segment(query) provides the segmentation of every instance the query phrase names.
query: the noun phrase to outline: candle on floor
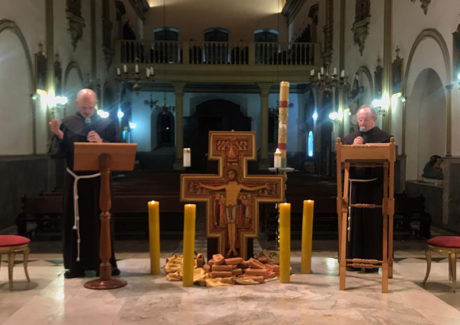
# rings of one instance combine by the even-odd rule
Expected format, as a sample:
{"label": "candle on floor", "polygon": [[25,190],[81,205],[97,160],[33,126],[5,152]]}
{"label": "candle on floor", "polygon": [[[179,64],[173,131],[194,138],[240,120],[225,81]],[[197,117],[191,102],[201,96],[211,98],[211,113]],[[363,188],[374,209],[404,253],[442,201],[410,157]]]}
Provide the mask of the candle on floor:
{"label": "candle on floor", "polygon": [[196,204],[185,204],[184,209],[184,219],[183,242],[183,287],[193,286],[194,262],[194,252],[195,230],[196,208]]}
{"label": "candle on floor", "polygon": [[290,283],[290,221],[291,203],[281,203],[279,209],[279,225],[280,241],[279,245],[280,277],[280,283]]}
{"label": "candle on floor", "polygon": [[153,200],[148,202],[149,219],[149,241],[150,255],[151,269],[151,273],[156,275],[160,274],[160,234],[159,211],[159,202]]}
{"label": "candle on floor", "polygon": [[303,200],[303,214],[302,231],[301,254],[301,273],[311,273],[311,265],[312,243],[312,236],[313,220],[314,200]]}

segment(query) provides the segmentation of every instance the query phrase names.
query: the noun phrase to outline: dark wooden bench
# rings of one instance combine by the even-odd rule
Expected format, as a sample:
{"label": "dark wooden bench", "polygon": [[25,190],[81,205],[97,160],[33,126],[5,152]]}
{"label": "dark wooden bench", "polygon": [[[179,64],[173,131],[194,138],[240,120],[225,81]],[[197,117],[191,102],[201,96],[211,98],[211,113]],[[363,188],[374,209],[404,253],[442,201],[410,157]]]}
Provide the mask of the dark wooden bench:
{"label": "dark wooden bench", "polygon": [[413,197],[409,196],[405,193],[400,194],[395,194],[395,213],[394,218],[395,236],[398,231],[408,233],[417,237],[431,238],[430,226],[431,226],[431,215],[425,211],[425,199],[422,195]]}
{"label": "dark wooden bench", "polygon": [[60,233],[61,225],[60,226],[63,205],[63,201],[62,195],[42,195],[44,196],[30,197],[23,196],[22,201],[22,210],[16,220],[18,234],[24,236],[31,237],[34,232],[49,233]]}
{"label": "dark wooden bench", "polygon": [[[115,193],[112,197],[112,218],[116,229],[115,234],[127,231],[134,232],[135,228],[148,229],[148,211],[147,202],[153,199],[160,202],[160,214],[162,230],[166,232],[173,232],[182,229],[181,218],[183,211],[183,203],[179,202],[179,194],[168,194],[158,195],[143,193],[136,194],[128,193]],[[63,208],[63,199],[62,194],[50,193],[42,193],[42,195],[34,197],[23,197],[22,201],[23,205],[22,210],[16,220],[18,234],[29,237],[36,233],[53,232],[59,236],[61,227],[61,219]]]}

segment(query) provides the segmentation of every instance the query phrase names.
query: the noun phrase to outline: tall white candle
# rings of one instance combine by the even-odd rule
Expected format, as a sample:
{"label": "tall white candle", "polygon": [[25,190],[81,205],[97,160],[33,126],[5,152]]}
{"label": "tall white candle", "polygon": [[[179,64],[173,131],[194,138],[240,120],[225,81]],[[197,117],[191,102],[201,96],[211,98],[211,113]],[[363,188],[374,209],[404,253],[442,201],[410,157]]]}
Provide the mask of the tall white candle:
{"label": "tall white candle", "polygon": [[135,73],[139,73],[139,67],[137,63],[135,65]]}
{"label": "tall white candle", "polygon": [[127,66],[125,63],[123,66],[123,72],[126,73],[127,73]]}
{"label": "tall white candle", "polygon": [[345,71],[342,69],[341,73],[341,77],[344,78],[345,76]]}
{"label": "tall white candle", "polygon": [[117,67],[116,70],[116,74],[119,76],[121,73],[121,71],[119,67]]}
{"label": "tall white candle", "polygon": [[314,74],[314,69],[311,69],[310,73],[310,77],[311,75],[313,78]]}

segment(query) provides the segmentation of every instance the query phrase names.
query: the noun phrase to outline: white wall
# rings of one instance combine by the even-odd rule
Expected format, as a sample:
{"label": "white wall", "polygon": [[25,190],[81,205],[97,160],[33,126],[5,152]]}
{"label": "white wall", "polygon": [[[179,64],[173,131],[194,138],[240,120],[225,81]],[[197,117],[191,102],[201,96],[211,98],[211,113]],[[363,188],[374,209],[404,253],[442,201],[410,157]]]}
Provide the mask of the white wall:
{"label": "white wall", "polygon": [[[30,67],[29,62],[34,63],[34,54],[38,49],[38,43],[44,40],[44,0],[40,1],[29,0],[15,1],[13,6],[11,1],[0,0],[0,20],[9,20],[15,23],[26,44],[22,44],[17,34],[8,29],[0,33],[0,51],[1,55],[0,66],[0,97],[0,135],[3,140],[0,145],[0,155],[32,154],[34,138],[33,131],[34,126],[33,115],[34,109],[39,117],[41,112],[36,108],[31,98],[34,92],[32,78],[34,66]],[[40,126],[37,122],[36,127]]]}
{"label": "white wall", "polygon": [[[424,68],[430,68],[434,70],[441,80],[443,86],[452,83],[446,77],[445,63],[438,44],[432,39],[424,39],[417,49],[410,67],[407,66],[410,52],[416,38],[425,29],[434,29],[440,33],[447,46],[449,54],[449,64],[452,60],[452,33],[456,30],[459,23],[458,14],[460,11],[460,2],[455,0],[444,0],[442,1],[433,1],[429,4],[427,16],[425,15],[420,7],[420,1],[413,3],[409,1],[393,1],[393,44],[401,49],[400,56],[404,58],[404,71],[409,70],[409,74],[407,90],[407,100],[411,101],[411,92],[415,81],[417,77]],[[452,93],[452,155],[456,156],[460,155],[460,130],[457,126],[460,122],[460,96],[459,92],[456,88]],[[401,118],[399,124],[393,122],[394,133],[400,134],[403,127]],[[444,126],[438,133],[437,138],[441,141],[445,141],[446,138]],[[410,143],[406,143],[406,148],[410,147]],[[457,74],[452,72],[454,77]]]}
{"label": "white wall", "polygon": [[192,39],[196,41],[203,41],[203,31],[208,28],[217,27],[227,28],[229,31],[229,41],[253,41],[253,31],[262,28],[276,29],[280,31],[279,39],[287,41],[287,27],[285,18],[280,15],[281,9],[280,1],[257,0],[243,1],[231,1],[197,0],[192,1],[182,0],[170,0],[166,1],[166,8],[163,7],[163,1],[157,0],[149,1],[153,6],[146,15],[146,20],[144,26],[144,38],[147,40],[153,40],[153,28],[164,26],[179,28],[179,36],[180,40],[185,41]]}
{"label": "white wall", "polygon": [[433,69],[427,68],[418,75],[413,87],[412,92],[414,96],[406,105],[406,124],[404,128],[407,146],[406,147],[407,158],[406,167],[406,179],[420,179],[425,164],[433,154],[443,155],[445,148],[445,138],[443,133],[445,129],[446,117],[446,99],[440,78]]}
{"label": "white wall", "polygon": [[2,140],[0,143],[0,154],[5,155],[21,155],[33,153],[33,132],[34,122],[33,118],[32,89],[28,60],[23,47],[16,34],[8,30],[0,34],[0,51],[2,58],[0,61],[0,73],[3,77],[0,80],[0,98],[5,99],[0,102],[0,136]]}
{"label": "white wall", "polygon": [[2,58],[0,61],[0,94],[0,127],[0,155],[21,155],[33,153],[33,132],[34,122],[33,117],[32,88],[28,60],[23,47],[16,34],[8,30],[0,33],[0,51]]}

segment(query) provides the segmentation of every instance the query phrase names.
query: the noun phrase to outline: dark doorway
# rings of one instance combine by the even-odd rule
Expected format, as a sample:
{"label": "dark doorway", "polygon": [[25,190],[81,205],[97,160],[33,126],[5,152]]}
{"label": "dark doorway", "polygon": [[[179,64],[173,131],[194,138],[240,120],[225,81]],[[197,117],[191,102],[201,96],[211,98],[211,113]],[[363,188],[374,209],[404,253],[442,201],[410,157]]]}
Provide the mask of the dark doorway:
{"label": "dark doorway", "polygon": [[174,140],[175,135],[174,130],[174,117],[172,113],[168,111],[165,106],[162,111],[158,114],[157,119],[157,137],[158,147],[169,147],[174,146]]}
{"label": "dark doorway", "polygon": [[228,131],[232,130],[239,131],[251,131],[251,119],[245,116],[241,111],[238,105],[230,101],[219,99],[205,101],[197,105],[195,113],[192,116],[184,118],[184,147],[190,147],[192,155],[192,169],[203,172],[210,171],[215,171],[215,163],[208,163],[207,157],[208,149],[208,139],[209,131]]}

